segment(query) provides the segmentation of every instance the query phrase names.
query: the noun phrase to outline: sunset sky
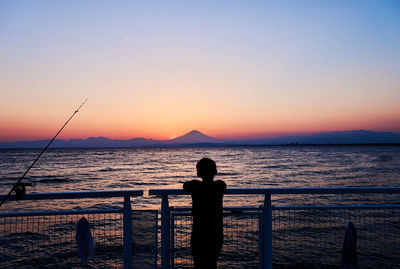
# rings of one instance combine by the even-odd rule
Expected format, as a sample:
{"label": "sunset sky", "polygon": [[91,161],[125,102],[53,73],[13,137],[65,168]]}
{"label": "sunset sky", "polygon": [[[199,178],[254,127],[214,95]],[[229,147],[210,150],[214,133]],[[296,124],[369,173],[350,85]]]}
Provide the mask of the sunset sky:
{"label": "sunset sky", "polygon": [[118,139],[141,137],[159,139],[173,138],[194,129],[218,138],[251,137],[271,137],[285,134],[306,134],[315,132],[353,130],[360,129],[400,132],[400,0],[354,1],[259,1],[255,0],[171,1],[11,1],[0,1],[0,141],[34,140],[51,138],[85,98],[90,99],[62,133],[59,138],[82,138],[101,136]]}

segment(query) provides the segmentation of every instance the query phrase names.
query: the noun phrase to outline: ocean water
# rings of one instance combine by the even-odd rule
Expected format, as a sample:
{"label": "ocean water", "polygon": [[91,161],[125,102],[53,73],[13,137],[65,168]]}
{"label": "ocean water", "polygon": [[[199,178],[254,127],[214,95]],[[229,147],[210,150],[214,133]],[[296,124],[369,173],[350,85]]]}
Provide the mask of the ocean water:
{"label": "ocean water", "polygon": [[[271,147],[210,147],[188,148],[141,148],[95,149],[48,149],[27,176],[24,182],[36,182],[36,187],[28,188],[28,193],[124,190],[134,189],[145,190],[145,198],[134,198],[135,207],[139,209],[159,209],[159,200],[147,195],[148,189],[182,188],[183,182],[197,178],[195,166],[197,161],[205,156],[216,160],[218,173],[215,179],[225,180],[229,188],[268,188],[291,187],[373,187],[400,186],[400,146],[275,146]],[[16,150],[0,150],[0,193],[6,193],[39,154],[40,150],[14,149]],[[50,201],[10,202],[3,205],[1,211],[17,211],[33,209],[73,209],[119,207],[122,201],[118,199],[91,199],[83,201]],[[301,198],[293,200],[293,196],[275,196],[272,201],[276,205],[283,205],[301,203],[321,203],[325,202],[342,203],[344,198],[339,196],[329,199],[314,197]],[[224,205],[243,205],[254,204],[262,201],[262,197],[247,196],[239,198],[227,196]],[[369,195],[364,201],[378,203],[395,201],[392,196],[377,196]],[[187,204],[190,200],[178,197],[171,202],[180,205]]]}
{"label": "ocean water", "polygon": [[[196,162],[205,156],[216,160],[218,172],[216,179],[224,180],[230,188],[329,187],[381,187],[400,186],[400,146],[275,146],[271,147],[215,147],[181,148],[95,149],[51,149],[46,152],[27,176],[25,182],[36,182],[36,187],[28,188],[27,193],[126,190],[138,189],[145,191],[145,197],[133,198],[132,209],[159,209],[161,200],[157,197],[150,197],[147,193],[148,189],[182,188],[183,182],[196,178]],[[400,264],[400,231],[399,210],[317,210],[273,211],[273,261],[275,265],[300,263],[300,268],[321,268],[321,264],[339,265],[345,225],[349,220],[354,222],[359,232],[358,250],[361,268],[398,268]],[[5,229],[0,250],[0,260],[6,268],[33,268],[37,265],[64,268],[81,267],[74,243],[74,234],[77,217],[60,218],[44,217],[35,219],[6,219],[0,226]],[[224,247],[220,257],[220,268],[258,268],[258,217],[234,214],[226,217],[224,221]],[[94,229],[97,257],[91,264],[92,268],[120,268],[122,264],[122,220],[120,215],[110,216],[93,215],[89,219]],[[383,204],[399,204],[400,195],[369,194],[365,195],[273,195],[272,202],[274,206],[291,205]],[[77,209],[121,208],[123,198],[44,201],[8,201],[0,208],[0,212]],[[0,193],[5,194],[35,159],[40,150],[0,150]],[[176,268],[191,268],[191,258],[189,245],[191,216],[176,218]],[[224,206],[262,205],[263,197],[259,195],[233,196],[225,195]],[[171,205],[190,206],[190,198],[186,196],[170,198]],[[150,249],[153,240],[141,240],[141,249]],[[151,231],[153,216],[134,223],[141,225],[147,221]],[[142,265],[139,268],[153,268]]]}

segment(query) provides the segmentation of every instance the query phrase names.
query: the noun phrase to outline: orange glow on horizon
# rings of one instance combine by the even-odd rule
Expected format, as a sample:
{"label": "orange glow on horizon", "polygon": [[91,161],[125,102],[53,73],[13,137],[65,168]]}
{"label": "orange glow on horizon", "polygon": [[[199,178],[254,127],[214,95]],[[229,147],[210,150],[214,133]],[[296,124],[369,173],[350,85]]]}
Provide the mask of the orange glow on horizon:
{"label": "orange glow on horizon", "polygon": [[[215,127],[211,128],[203,127],[202,126],[167,128],[169,126],[162,126],[165,128],[153,128],[146,130],[138,128],[134,129],[126,126],[88,126],[81,122],[77,122],[66,127],[58,137],[60,139],[85,139],[89,137],[106,137],[112,139],[119,139],[123,140],[135,138],[142,138],[158,140],[166,140],[175,138],[181,136],[194,129],[199,131],[209,136],[220,139],[242,139],[265,138],[294,135],[308,135],[313,133],[337,131],[363,130],[380,131],[387,131],[400,132],[400,120],[396,119],[388,120],[377,120],[373,122],[357,120],[333,124],[314,122],[310,122],[307,124],[286,124],[276,125],[268,124],[255,126],[250,124],[245,124],[230,126],[227,124],[220,129]],[[31,124],[21,125],[16,123],[5,126],[0,126],[0,141],[5,142],[29,140],[42,140],[51,139],[58,131],[58,126],[49,127],[48,125],[42,124],[37,125]]]}
{"label": "orange glow on horizon", "polygon": [[[374,111],[342,109],[336,113],[336,109],[327,110],[326,113],[317,113],[322,108],[297,107],[290,111],[279,108],[269,108],[267,113],[257,108],[246,107],[243,111],[231,104],[219,105],[212,100],[207,103],[217,109],[204,109],[200,106],[175,96],[173,100],[175,104],[163,103],[163,98],[153,100],[151,108],[144,105],[130,103],[130,99],[124,100],[111,100],[107,103],[103,100],[89,100],[86,106],[75,116],[57,138],[64,139],[85,139],[89,137],[106,137],[112,139],[121,139],[144,138],[158,140],[166,140],[181,136],[192,130],[197,130],[209,136],[221,139],[269,138],[288,135],[304,135],[321,132],[358,130],[385,131],[400,132],[400,112],[390,106],[379,114],[373,115]],[[18,114],[11,114],[16,112],[10,106],[7,110],[6,103],[0,114],[0,141],[14,141],[51,139],[71,114],[71,104],[64,104],[60,108],[54,107],[46,107],[28,112],[21,110],[17,110]],[[54,114],[45,113],[54,110]]]}

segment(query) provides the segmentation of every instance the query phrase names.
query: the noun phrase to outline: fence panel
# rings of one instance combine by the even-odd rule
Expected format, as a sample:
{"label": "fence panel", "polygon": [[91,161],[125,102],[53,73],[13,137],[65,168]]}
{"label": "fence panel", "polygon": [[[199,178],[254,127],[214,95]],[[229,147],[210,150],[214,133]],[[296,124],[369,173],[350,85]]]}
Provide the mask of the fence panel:
{"label": "fence panel", "polygon": [[122,226],[122,213],[99,213],[95,214],[71,214],[36,216],[24,216],[0,217],[0,231],[2,234],[1,238],[0,251],[1,255],[0,262],[3,268],[38,268],[36,267],[64,268],[81,267],[81,262],[79,256],[75,238],[76,230],[76,226],[81,217],[85,217],[89,223],[94,243],[95,253],[94,259],[88,261],[88,265],[97,268],[121,268],[123,263]]}
{"label": "fence panel", "polygon": [[[87,266],[91,268],[123,268],[123,214],[121,210],[106,210],[102,213],[91,212],[86,214],[70,212],[44,212],[18,213],[12,215],[2,214],[0,218],[0,263],[2,268],[78,268],[82,267],[75,238],[77,222],[84,216],[88,220],[94,243],[95,257],[87,262]],[[132,268],[157,268],[157,224],[158,210],[134,210],[132,215],[133,221],[133,240],[132,245],[133,255]]]}
{"label": "fence panel", "polygon": [[[340,268],[341,258],[346,225],[351,221],[356,227],[358,234],[357,249],[360,268],[400,268],[400,207],[373,206],[369,207],[294,207],[273,207],[273,268]],[[261,248],[259,224],[262,211],[248,214],[244,211],[236,210],[225,212],[224,217],[224,245],[218,261],[219,268],[259,268],[259,255]],[[192,221],[189,212],[172,212],[171,238],[172,242],[171,257],[175,268],[193,268],[193,261],[190,250],[190,236]]]}
{"label": "fence panel", "polygon": [[[260,240],[259,228],[261,215],[262,211],[260,209],[256,211],[250,211],[245,208],[237,208],[233,211],[225,211],[223,220],[224,224],[224,242],[222,250],[218,260],[218,268],[259,268],[259,248]],[[189,212],[172,212],[171,224],[171,239],[172,243],[171,250],[174,268],[193,268],[193,260],[190,247],[190,235],[192,228],[192,218]]]}
{"label": "fence panel", "polygon": [[280,210],[273,210],[273,264],[282,266],[297,265],[298,267],[321,268],[340,267],[341,257],[346,225],[351,221],[355,226],[358,234],[357,249],[360,268],[400,268],[400,208],[380,207],[366,207],[354,208],[338,207],[304,208],[296,209],[287,207]]}

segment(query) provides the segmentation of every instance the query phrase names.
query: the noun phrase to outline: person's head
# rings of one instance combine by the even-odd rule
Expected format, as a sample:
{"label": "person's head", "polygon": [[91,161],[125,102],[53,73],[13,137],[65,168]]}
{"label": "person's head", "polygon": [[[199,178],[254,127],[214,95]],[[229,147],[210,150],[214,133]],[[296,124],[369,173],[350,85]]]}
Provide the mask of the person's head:
{"label": "person's head", "polygon": [[217,173],[216,163],[212,160],[208,158],[203,158],[197,163],[196,167],[197,171],[197,176],[198,176],[203,179],[204,182],[212,182],[214,177]]}

